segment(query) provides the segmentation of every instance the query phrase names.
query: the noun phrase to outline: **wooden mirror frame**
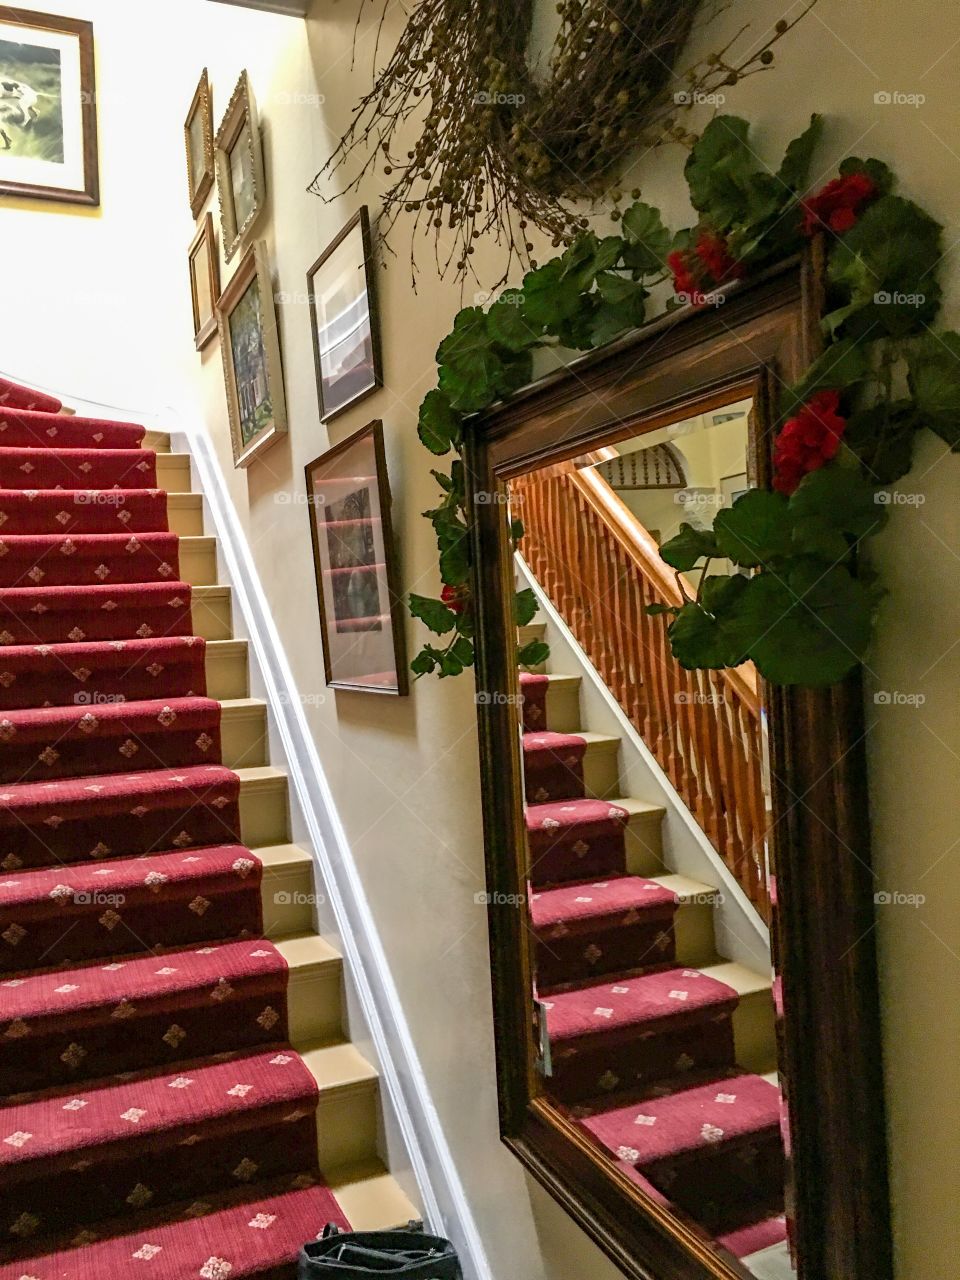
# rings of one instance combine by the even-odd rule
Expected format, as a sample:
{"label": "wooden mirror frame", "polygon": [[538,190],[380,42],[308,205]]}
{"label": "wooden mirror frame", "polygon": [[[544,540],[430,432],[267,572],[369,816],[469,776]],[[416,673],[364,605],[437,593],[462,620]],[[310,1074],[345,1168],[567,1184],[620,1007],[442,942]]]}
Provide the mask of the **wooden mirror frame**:
{"label": "wooden mirror frame", "polygon": [[[704,1238],[646,1195],[543,1096],[534,1067],[530,959],[524,918],[526,881],[521,751],[518,728],[512,553],[503,510],[509,479],[684,417],[686,406],[753,396],[758,483],[769,484],[771,447],[781,386],[797,382],[821,349],[822,255],[818,245],[810,253],[731,289],[721,306],[673,312],[532,385],[465,424],[464,445],[476,580],[477,688],[489,694],[478,705],[501,1139],[629,1278],[744,1280],[745,1269],[727,1263]],[[774,688],[767,691],[774,815],[771,856],[778,901],[772,937],[785,1006],[780,1060],[791,1130],[788,1195],[801,1280],[890,1280],[892,1269],[877,970],[874,937],[874,877],[871,869],[861,676],[857,673],[826,689]]]}

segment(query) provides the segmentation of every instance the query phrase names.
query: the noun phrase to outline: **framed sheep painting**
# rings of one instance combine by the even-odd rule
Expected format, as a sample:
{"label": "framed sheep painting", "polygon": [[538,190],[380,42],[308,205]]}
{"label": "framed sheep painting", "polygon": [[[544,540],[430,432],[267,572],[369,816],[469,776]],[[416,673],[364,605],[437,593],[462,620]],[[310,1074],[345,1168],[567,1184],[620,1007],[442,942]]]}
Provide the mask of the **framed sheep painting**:
{"label": "framed sheep painting", "polygon": [[0,5],[0,195],[99,206],[99,186],[93,28],[90,22]]}

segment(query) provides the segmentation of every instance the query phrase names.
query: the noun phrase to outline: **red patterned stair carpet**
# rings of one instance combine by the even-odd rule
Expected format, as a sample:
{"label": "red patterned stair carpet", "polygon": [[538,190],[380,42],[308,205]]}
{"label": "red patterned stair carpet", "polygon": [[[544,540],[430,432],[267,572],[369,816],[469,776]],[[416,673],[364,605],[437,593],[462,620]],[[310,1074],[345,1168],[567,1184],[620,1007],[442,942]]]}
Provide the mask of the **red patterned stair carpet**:
{"label": "red patterned stair carpet", "polygon": [[675,894],[660,883],[628,873],[625,837],[628,812],[615,803],[587,798],[584,786],[585,740],[577,735],[553,733],[549,728],[547,676],[522,673],[526,814],[531,873],[530,914],[535,939],[537,994],[545,1010],[552,1064],[547,1092],[575,1117],[598,1146],[639,1185],[738,1257],[783,1241],[784,1160],[780,1132],[779,1091],[773,1084],[736,1067],[732,1018],[739,998],[732,988],[701,971],[676,965]]}
{"label": "red patterned stair carpet", "polygon": [[205,696],[204,642],[192,634],[189,587],[179,580],[178,538],[167,530],[166,495],[156,489],[155,459],[137,426],[59,415],[60,403],[0,380],[0,1090],[0,1280],[93,1280],[141,1273],[157,1280],[291,1278],[297,1249],[329,1220],[348,1225],[317,1169],[316,1082],[287,1038],[287,967],[278,949],[262,938],[261,863],[240,839],[239,777],[220,763],[220,705]]}

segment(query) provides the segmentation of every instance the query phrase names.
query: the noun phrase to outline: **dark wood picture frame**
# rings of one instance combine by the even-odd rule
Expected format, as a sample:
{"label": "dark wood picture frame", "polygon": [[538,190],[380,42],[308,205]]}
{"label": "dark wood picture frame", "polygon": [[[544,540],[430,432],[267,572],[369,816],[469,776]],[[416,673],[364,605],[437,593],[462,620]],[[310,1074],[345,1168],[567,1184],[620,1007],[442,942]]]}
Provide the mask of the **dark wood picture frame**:
{"label": "dark wood picture frame", "polygon": [[89,21],[24,10],[3,4],[0,8],[0,23],[36,30],[60,33],[77,37],[79,57],[82,137],[83,185],[77,188],[12,181],[0,178],[0,196],[42,200],[98,207],[100,203],[96,89],[93,24]]}
{"label": "dark wood picture frame", "polygon": [[[191,244],[188,253],[195,344],[198,351],[203,350],[218,331],[217,306],[221,294],[220,283],[219,260],[212,215],[208,210]],[[198,255],[203,247],[207,253],[207,278],[211,303],[209,316],[205,318],[200,314],[198,287]]]}
{"label": "dark wood picture frame", "polygon": [[[404,601],[391,514],[391,498],[382,422],[374,420],[307,464],[305,468],[305,476],[323,650],[325,679],[328,687],[349,691],[398,696],[406,696],[409,692],[409,684],[404,623],[405,616]],[[385,562],[385,575],[392,635],[392,650],[396,671],[396,684],[392,686],[376,685],[335,678],[332,667],[327,601],[324,593],[320,533],[313,500],[315,479],[323,468],[328,468],[369,438],[372,445],[375,461],[375,479],[378,495]]]}
{"label": "dark wood picture frame", "polygon": [[[266,200],[266,183],[258,114],[248,72],[244,69],[239,78],[218,129],[214,142],[214,156],[223,248],[226,262],[231,261],[264,211]],[[232,184],[231,154],[240,141],[246,130],[252,189],[252,206],[246,217],[238,219]]]}
{"label": "dark wood picture frame", "polygon": [[[491,502],[512,477],[679,419],[690,402],[717,407],[747,393],[754,401],[758,483],[769,483],[771,447],[781,388],[798,380],[820,349],[822,270],[819,246],[801,263],[794,261],[730,290],[722,307],[676,311],[555,373],[464,424],[468,500],[481,493],[487,500],[471,503],[472,546],[476,568],[477,686],[489,695],[478,706],[501,1134],[505,1143],[631,1280],[670,1276],[670,1280],[742,1280],[747,1273],[631,1182],[541,1092],[536,1074],[527,925],[521,913],[527,886],[513,614],[512,554],[501,502]],[[892,1263],[874,919],[874,879],[871,871],[861,678],[856,674],[831,689],[785,688],[767,691],[776,823],[771,844],[779,901],[773,933],[785,1008],[781,1060],[792,1138],[790,1192],[801,1280],[891,1280]]]}
{"label": "dark wood picture frame", "polygon": [[[307,272],[307,294],[309,303],[320,417],[321,422],[329,422],[357,404],[382,386],[382,360],[379,319],[376,292],[371,233],[367,206],[362,206],[338,233]],[[323,391],[324,379],[319,335],[315,288],[316,277],[350,235],[359,226],[361,232],[363,263],[359,266],[364,272],[370,332],[372,363],[372,379],[370,383],[346,401],[333,408],[327,407]]]}
{"label": "dark wood picture frame", "polygon": [[[213,186],[215,176],[212,96],[207,67],[202,72],[184,123],[184,134],[190,207],[195,220],[199,217],[205,202]],[[193,150],[191,143],[191,131],[198,120],[201,128],[203,143],[203,168],[199,173],[195,170]]]}

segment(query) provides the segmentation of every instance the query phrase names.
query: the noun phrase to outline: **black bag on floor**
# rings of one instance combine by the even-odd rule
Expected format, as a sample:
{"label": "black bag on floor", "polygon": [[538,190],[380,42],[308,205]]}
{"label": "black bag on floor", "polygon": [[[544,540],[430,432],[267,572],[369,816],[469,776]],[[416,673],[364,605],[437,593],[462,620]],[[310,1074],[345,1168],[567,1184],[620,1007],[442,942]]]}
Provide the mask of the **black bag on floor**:
{"label": "black bag on floor", "polygon": [[374,1278],[395,1277],[399,1280],[463,1280],[460,1264],[452,1244],[445,1239],[425,1233],[420,1223],[412,1223],[408,1229],[362,1232],[343,1232],[333,1224],[327,1225],[321,1238],[304,1246],[299,1257],[298,1280],[370,1280]]}

